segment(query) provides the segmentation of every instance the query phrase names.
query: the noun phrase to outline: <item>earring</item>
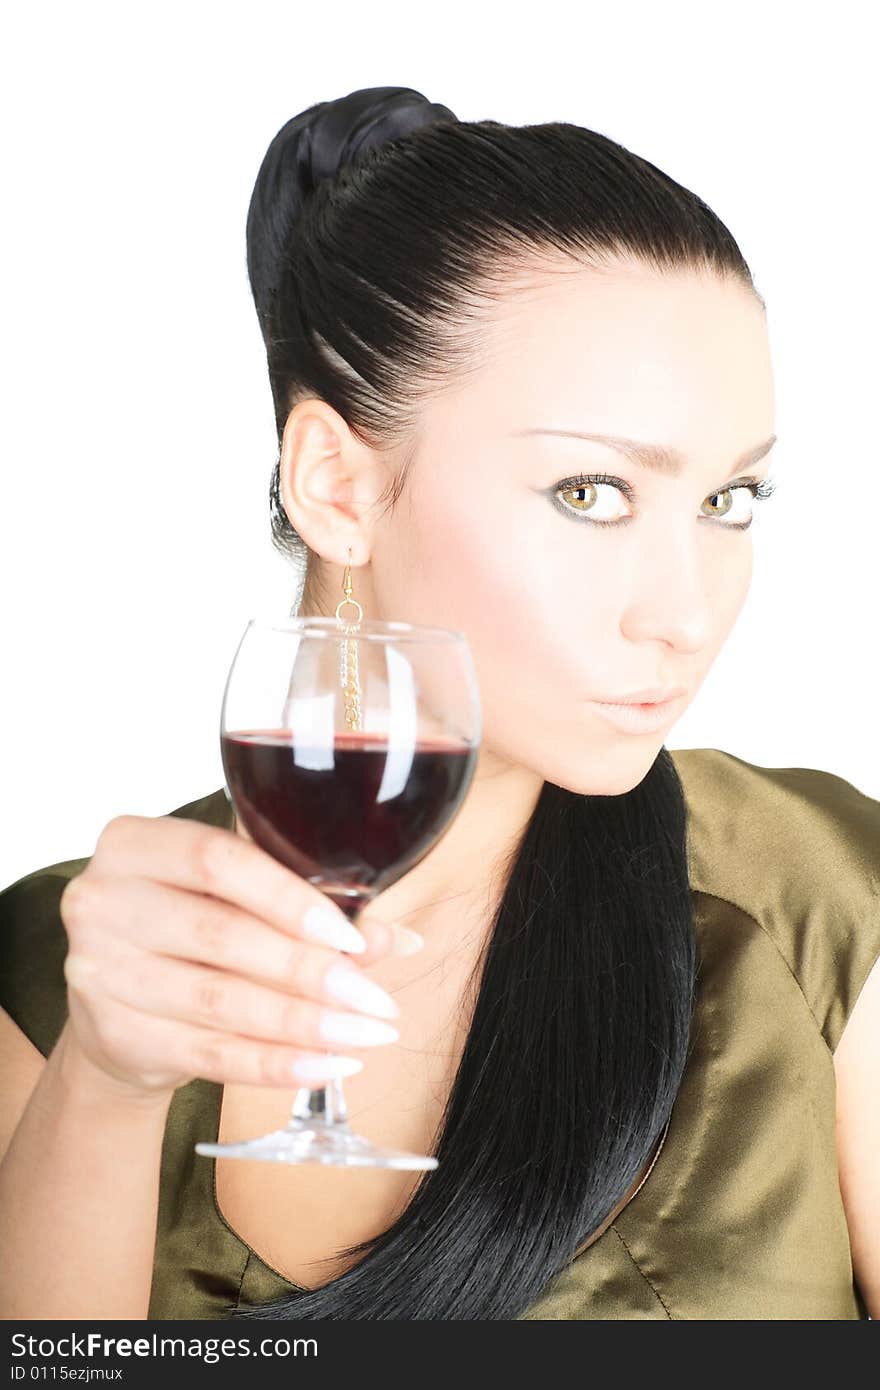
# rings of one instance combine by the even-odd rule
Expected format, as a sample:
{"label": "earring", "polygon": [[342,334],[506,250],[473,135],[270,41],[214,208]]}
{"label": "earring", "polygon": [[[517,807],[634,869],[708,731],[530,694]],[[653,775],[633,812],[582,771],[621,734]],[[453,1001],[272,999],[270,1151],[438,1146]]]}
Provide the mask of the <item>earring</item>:
{"label": "earring", "polygon": [[[363,618],[363,608],[352,596],[351,565],[351,548],[348,552],[348,561],[345,570],[342,588],[345,596],[336,607],[335,614],[336,618],[341,621],[340,616],[340,609],[346,606],[346,604],[351,604],[358,609],[358,618],[353,622],[357,625]],[[353,625],[349,621],[349,626]]]}
{"label": "earring", "polygon": [[[358,672],[357,641],[347,640],[340,645],[340,679],[344,694],[346,728],[360,731],[361,723],[360,689]],[[349,604],[358,609],[358,618],[352,622],[345,620],[345,631],[354,631],[363,618],[363,608],[352,596],[351,565],[351,552],[350,548],[342,586],[344,597],[338,604],[335,611],[336,619],[342,623],[340,610]]]}

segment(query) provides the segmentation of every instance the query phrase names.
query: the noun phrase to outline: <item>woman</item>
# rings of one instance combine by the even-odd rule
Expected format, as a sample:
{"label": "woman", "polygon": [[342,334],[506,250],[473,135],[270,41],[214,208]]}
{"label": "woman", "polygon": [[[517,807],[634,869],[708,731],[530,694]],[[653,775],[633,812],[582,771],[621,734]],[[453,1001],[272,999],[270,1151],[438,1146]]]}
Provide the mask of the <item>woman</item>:
{"label": "woman", "polygon": [[[773,391],[764,304],[732,236],[700,198],[604,136],[575,126],[465,122],[408,88],[373,88],[309,108],[278,131],[260,168],[246,224],[249,275],[266,348],[280,447],[271,490],[274,543],[305,569],[300,614],[333,614],[348,561],[365,615],[465,630],[477,669],[485,727],[477,773],[462,809],[432,853],[369,907],[359,963],[341,913],[314,936],[305,917],[322,896],[250,843],[220,790],[162,817],[111,820],[91,857],[35,871],[2,894],[4,1061],[14,1081],[0,1181],[5,1317],[580,1318],[861,1318],[880,1308],[880,1264],[860,1088],[876,1087],[879,803],[823,770],[762,768],[713,748],[669,754],[662,740],[698,690],[745,602],[753,562],[749,526],[769,484]],[[298,1082],[327,1080],[327,1040],[348,1051],[346,1099],[361,1134],[440,1158],[432,1174],[208,1162],[193,1154],[195,1140],[260,1134],[282,1122]],[[632,728],[614,704],[673,693],[650,730]],[[392,923],[418,929],[421,950],[392,952]]]}

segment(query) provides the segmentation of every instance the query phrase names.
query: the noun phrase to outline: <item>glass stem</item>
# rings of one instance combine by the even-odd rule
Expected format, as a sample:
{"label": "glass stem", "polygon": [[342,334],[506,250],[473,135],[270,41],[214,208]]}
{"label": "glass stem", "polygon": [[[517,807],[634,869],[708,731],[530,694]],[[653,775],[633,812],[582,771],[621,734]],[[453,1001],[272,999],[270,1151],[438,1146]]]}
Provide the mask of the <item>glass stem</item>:
{"label": "glass stem", "polygon": [[[327,1126],[347,1127],[348,1117],[341,1079],[335,1078],[322,1088],[300,1088],[296,1093],[291,1111],[290,1124],[292,1128],[299,1122],[317,1121]],[[374,894],[370,893],[353,896],[338,896],[332,893],[327,894],[355,926],[356,920]]]}
{"label": "glass stem", "polygon": [[347,1111],[341,1079],[335,1078],[322,1088],[300,1088],[297,1092],[291,1109],[291,1121],[318,1121],[328,1126],[336,1125],[343,1127],[347,1125]]}

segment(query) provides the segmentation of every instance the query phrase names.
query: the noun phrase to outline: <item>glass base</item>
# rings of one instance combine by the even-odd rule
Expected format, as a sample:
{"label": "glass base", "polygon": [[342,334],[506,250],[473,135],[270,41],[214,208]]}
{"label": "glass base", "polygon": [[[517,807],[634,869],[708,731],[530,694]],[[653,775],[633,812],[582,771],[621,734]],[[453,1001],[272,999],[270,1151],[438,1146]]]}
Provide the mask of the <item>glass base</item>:
{"label": "glass base", "polygon": [[371,1166],[408,1170],[434,1170],[438,1165],[437,1158],[376,1145],[351,1130],[347,1122],[324,1123],[313,1118],[306,1121],[291,1120],[286,1127],[251,1140],[234,1143],[197,1143],[194,1150],[198,1155],[296,1164],[313,1163],[335,1166]]}

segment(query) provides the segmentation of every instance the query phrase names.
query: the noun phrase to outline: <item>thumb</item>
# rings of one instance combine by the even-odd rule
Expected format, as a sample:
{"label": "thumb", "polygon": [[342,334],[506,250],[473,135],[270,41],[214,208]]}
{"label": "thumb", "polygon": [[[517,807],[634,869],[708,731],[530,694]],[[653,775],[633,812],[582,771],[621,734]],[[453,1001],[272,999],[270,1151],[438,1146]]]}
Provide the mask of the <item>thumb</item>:
{"label": "thumb", "polygon": [[371,921],[365,918],[356,924],[364,936],[367,946],[365,952],[352,956],[359,964],[368,965],[388,955],[410,955],[424,947],[424,938],[418,933],[397,923],[386,923]]}

